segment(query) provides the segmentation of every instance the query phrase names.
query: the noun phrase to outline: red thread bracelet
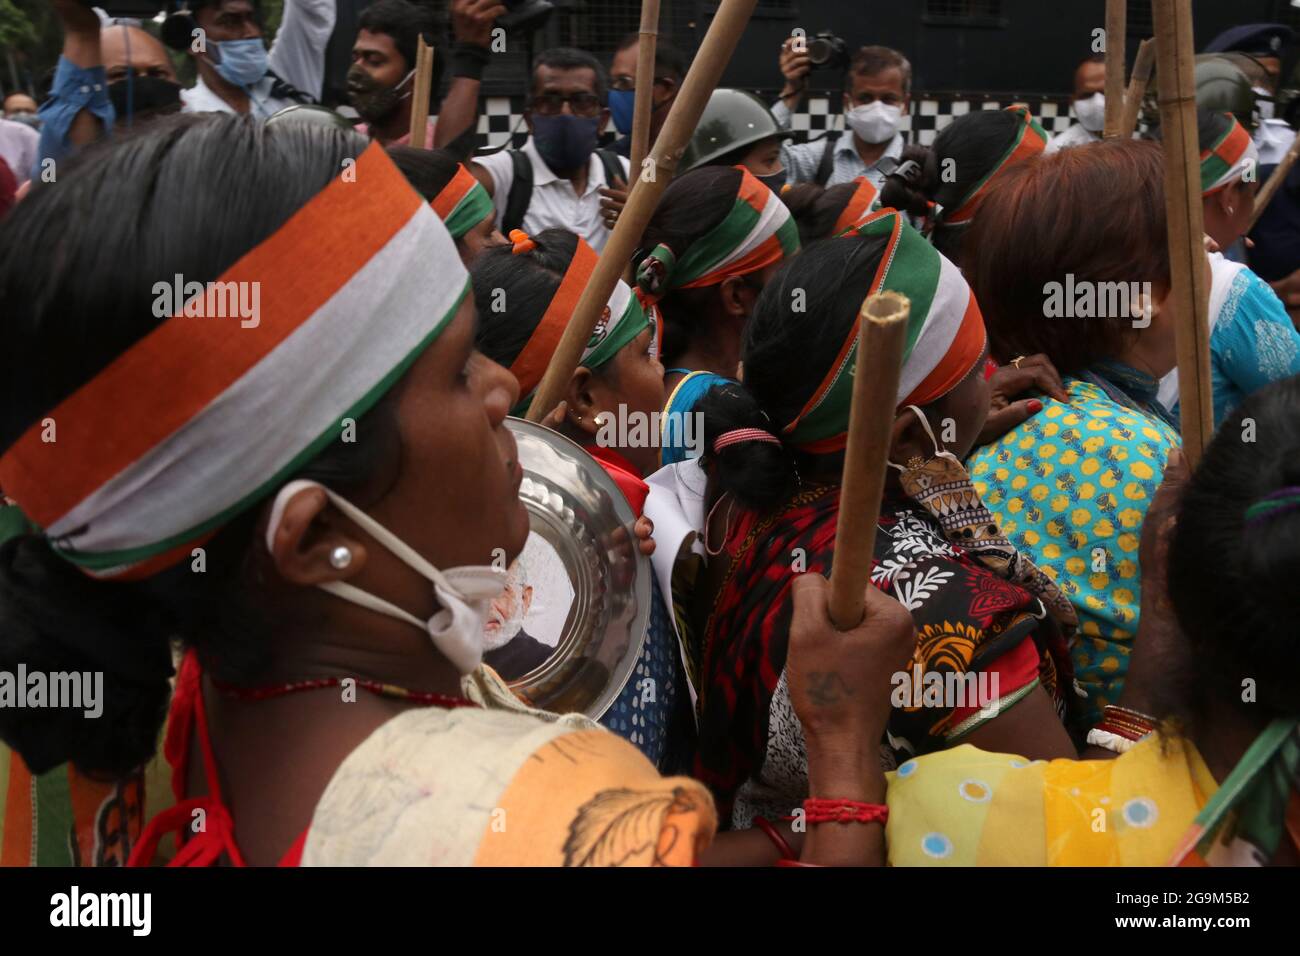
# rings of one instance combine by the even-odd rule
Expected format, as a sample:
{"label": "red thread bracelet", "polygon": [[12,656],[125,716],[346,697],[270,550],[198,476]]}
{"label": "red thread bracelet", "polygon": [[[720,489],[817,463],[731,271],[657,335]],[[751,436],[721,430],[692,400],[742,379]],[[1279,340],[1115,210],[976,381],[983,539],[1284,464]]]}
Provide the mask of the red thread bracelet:
{"label": "red thread bracelet", "polygon": [[768,836],[780,853],[782,861],[797,860],[798,856],[788,842],[775,826],[764,817],[758,816],[754,818],[754,825]]}
{"label": "red thread bracelet", "polygon": [[803,804],[806,822],[812,824],[832,822],[839,823],[885,823],[888,818],[888,805],[837,799],[824,799],[808,798]]}

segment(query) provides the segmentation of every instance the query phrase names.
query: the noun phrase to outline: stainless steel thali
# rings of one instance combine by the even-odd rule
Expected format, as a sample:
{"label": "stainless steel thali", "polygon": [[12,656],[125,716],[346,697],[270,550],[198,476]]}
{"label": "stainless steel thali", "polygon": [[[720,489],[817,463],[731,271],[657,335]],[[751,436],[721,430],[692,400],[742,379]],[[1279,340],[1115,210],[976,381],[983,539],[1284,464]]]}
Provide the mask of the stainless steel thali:
{"label": "stainless steel thali", "polygon": [[[650,618],[652,568],[648,559],[640,554],[632,531],[635,515],[624,496],[599,463],[575,443],[551,430],[517,418],[506,421],[516,440],[523,473],[520,496],[529,513],[528,574],[537,574],[539,564],[551,565],[548,592],[539,598],[527,587],[532,605],[545,598],[550,611],[549,633],[543,634],[541,643],[554,646],[547,657],[517,675],[502,673],[512,691],[529,705],[554,712],[580,712],[597,719],[610,707],[632,674],[640,655]],[[571,593],[567,614],[563,609],[566,575]],[[525,609],[520,626],[534,628]],[[525,629],[520,635],[532,640]]]}

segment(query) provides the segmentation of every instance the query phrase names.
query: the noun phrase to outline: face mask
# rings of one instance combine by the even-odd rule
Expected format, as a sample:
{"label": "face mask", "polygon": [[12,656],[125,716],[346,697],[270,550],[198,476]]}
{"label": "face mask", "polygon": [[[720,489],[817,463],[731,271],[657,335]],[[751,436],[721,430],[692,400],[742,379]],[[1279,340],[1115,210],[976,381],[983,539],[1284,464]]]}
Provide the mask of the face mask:
{"label": "face mask", "polygon": [[115,81],[106,85],[118,122],[125,122],[132,117],[152,113],[160,113],[179,108],[181,101],[179,84],[159,77],[137,76],[129,81],[125,79]]}
{"label": "face mask", "polygon": [[855,134],[867,144],[878,144],[890,141],[896,134],[901,118],[901,107],[876,101],[869,104],[858,106],[846,112],[846,119]]}
{"label": "face mask", "polygon": [[38,114],[28,111],[24,111],[15,113],[6,118],[16,122],[22,123],[36,129],[40,129],[41,123]]}
{"label": "face mask", "polygon": [[268,72],[268,53],[261,37],[238,40],[212,41],[218,53],[214,63],[217,73],[228,82],[234,85],[246,88],[260,81]]}
{"label": "face mask", "polygon": [[321,488],[335,507],[366,531],[397,558],[432,583],[440,608],[428,621],[423,621],[382,599],[344,582],[326,582],[317,586],[336,596],[365,608],[406,622],[427,632],[437,650],[454,665],[463,676],[479,666],[484,648],[484,627],[490,604],[507,583],[506,570],[485,566],[463,566],[440,571],[397,537],[356,506],[315,482],[299,480],[285,485],[276,496],[268,525],[266,543],[270,552],[286,505],[297,492],[310,488]]}
{"label": "face mask", "polygon": [[611,90],[608,95],[608,105],[611,112],[614,125],[620,134],[629,135],[632,130],[635,94],[634,90]]}
{"label": "face mask", "polygon": [[532,115],[534,142],[539,153],[552,171],[558,174],[570,173],[586,165],[596,147],[599,121],[596,117],[580,117],[567,114],[554,116]]}
{"label": "face mask", "polygon": [[392,87],[380,86],[358,63],[350,68],[347,75],[347,85],[349,100],[360,116],[369,124],[381,121],[391,115],[410,94],[410,89],[402,93],[402,89],[413,78],[415,71],[411,70],[399,83]]}
{"label": "face mask", "polygon": [[924,412],[916,406],[908,406],[922,424],[935,449],[934,456],[928,459],[915,456],[904,466],[886,462],[900,473],[900,484],[905,494],[928,512],[939,524],[946,539],[1000,577],[1022,587],[1040,599],[1046,611],[1058,624],[1067,641],[1077,629],[1077,616],[1070,602],[1051,580],[1027,557],[1017,550],[1001,532],[993,516],[981,499],[961,461],[949,451],[941,450]]}
{"label": "face mask", "polygon": [[1074,101],[1073,110],[1081,125],[1089,132],[1097,133],[1103,130],[1105,123],[1105,97],[1103,93],[1097,92],[1088,97]]}
{"label": "face mask", "polygon": [[780,196],[781,191],[788,179],[788,170],[783,168],[777,172],[763,176],[755,177],[772,191]]}
{"label": "face mask", "polygon": [[1261,121],[1265,121],[1273,119],[1275,115],[1275,104],[1273,95],[1269,90],[1262,88],[1256,87],[1251,89],[1256,95],[1256,106]]}

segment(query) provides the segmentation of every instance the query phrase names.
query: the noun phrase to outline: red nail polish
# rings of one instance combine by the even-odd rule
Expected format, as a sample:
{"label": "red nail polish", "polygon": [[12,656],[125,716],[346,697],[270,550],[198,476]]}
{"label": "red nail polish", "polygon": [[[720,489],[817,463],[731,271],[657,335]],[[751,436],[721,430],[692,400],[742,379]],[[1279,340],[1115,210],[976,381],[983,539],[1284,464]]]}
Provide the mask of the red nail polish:
{"label": "red nail polish", "polygon": [[1039,411],[1043,408],[1043,403],[1040,401],[1035,399],[1030,401],[1026,404],[1031,413],[1035,413]]}

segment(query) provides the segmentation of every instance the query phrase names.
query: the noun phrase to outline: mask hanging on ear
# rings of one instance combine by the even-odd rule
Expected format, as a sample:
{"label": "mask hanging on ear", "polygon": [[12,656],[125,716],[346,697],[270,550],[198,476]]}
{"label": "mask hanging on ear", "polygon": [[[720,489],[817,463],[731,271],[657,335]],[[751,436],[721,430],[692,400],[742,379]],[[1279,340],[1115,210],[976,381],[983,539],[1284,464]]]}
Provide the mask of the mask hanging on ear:
{"label": "mask hanging on ear", "polygon": [[954,454],[941,448],[923,411],[915,405],[907,406],[916,416],[933,444],[935,454],[927,460],[915,455],[904,465],[887,462],[890,467],[900,472],[900,484],[905,494],[922,507],[938,522],[947,541],[963,550],[996,575],[1022,587],[1040,599],[1046,611],[1057,623],[1068,642],[1077,630],[1077,616],[1072,605],[1055,584],[1026,556],[1017,550],[1001,532],[994,517],[982,500],[963,464]]}
{"label": "mask hanging on ear", "polygon": [[506,570],[488,566],[462,566],[440,571],[392,533],[356,506],[316,482],[297,480],[284,486],[274,500],[266,534],[267,551],[273,551],[274,537],[288,502],[298,491],[320,487],[334,506],[366,531],[392,554],[431,583],[440,608],[430,619],[424,621],[386,601],[345,582],[326,582],[316,586],[351,603],[406,622],[427,632],[436,649],[464,675],[473,671],[480,665],[484,648],[485,625],[490,603],[504,588],[507,578]]}

